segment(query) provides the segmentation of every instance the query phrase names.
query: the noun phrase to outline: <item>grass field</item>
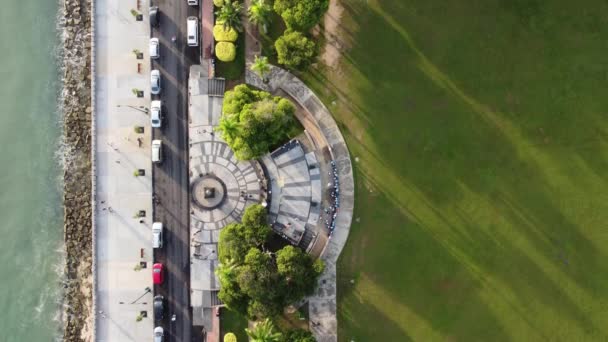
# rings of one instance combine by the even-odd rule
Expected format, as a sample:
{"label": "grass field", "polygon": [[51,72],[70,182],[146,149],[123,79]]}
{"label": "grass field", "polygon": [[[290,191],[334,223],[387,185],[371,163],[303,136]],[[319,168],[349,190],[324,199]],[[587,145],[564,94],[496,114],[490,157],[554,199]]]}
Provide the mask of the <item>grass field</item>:
{"label": "grass field", "polygon": [[356,209],[350,237],[339,263],[339,335],[341,341],[601,341],[608,340],[608,14],[606,1],[524,0],[456,0],[440,1],[410,0],[341,0],[344,11],[338,36],[346,50],[337,69],[317,68],[302,76],[324,100],[342,127],[356,165]]}

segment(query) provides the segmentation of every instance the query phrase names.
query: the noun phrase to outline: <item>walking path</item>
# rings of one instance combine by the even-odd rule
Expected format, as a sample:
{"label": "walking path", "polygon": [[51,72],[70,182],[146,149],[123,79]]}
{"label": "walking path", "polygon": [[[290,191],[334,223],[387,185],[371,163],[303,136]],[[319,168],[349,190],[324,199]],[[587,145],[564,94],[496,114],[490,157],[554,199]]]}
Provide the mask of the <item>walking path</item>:
{"label": "walking path", "polygon": [[321,255],[321,259],[325,262],[325,270],[319,279],[317,291],[313,296],[309,297],[309,312],[310,328],[319,342],[337,341],[336,294],[336,264],[339,256],[347,240],[350,228],[354,206],[354,182],[350,157],[347,146],[335,121],[327,109],[314,93],[300,80],[289,72],[273,65],[268,76],[269,82],[265,83],[254,73],[249,70],[252,60],[247,58],[246,83],[261,89],[274,93],[282,91],[292,97],[305,111],[305,118],[301,120],[307,131],[318,133],[321,135],[310,138],[318,141],[314,144],[324,144],[328,146],[333,160],[336,164],[337,171],[340,182],[340,207],[335,220],[335,227]]}
{"label": "walking path", "polygon": [[[96,85],[95,102],[96,143],[94,153],[97,161],[96,176],[96,220],[97,234],[96,243],[97,275],[96,341],[146,341],[151,339],[153,330],[152,293],[147,290],[152,288],[152,267],[153,257],[151,228],[152,222],[152,168],[150,148],[151,133],[150,118],[145,112],[150,103],[148,42],[150,34],[150,25],[146,14],[143,21],[137,21],[130,13],[134,3],[117,0],[96,0],[96,33],[94,37],[96,48],[94,81]],[[143,89],[145,96],[139,99],[132,92],[132,88]],[[137,60],[132,49],[138,49],[144,53],[144,59]],[[135,319],[143,310],[148,315],[139,322]],[[138,169],[144,169],[145,175],[136,177],[133,172]],[[135,133],[134,126],[144,127],[144,134]],[[138,271],[134,267],[144,261],[146,267]],[[141,9],[148,9],[148,1],[141,1]],[[134,217],[135,212],[145,212],[145,217]]]}

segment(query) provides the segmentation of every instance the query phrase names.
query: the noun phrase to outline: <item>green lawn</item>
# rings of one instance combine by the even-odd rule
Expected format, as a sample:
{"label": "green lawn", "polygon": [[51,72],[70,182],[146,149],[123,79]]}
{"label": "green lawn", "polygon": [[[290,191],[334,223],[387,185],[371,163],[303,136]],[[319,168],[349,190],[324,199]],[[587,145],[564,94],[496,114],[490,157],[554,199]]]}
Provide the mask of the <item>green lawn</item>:
{"label": "green lawn", "polygon": [[235,334],[237,338],[237,342],[244,342],[248,341],[248,337],[245,332],[245,328],[247,328],[247,319],[239,314],[226,308],[222,308],[220,314],[220,320],[221,338],[220,342],[223,341],[223,338],[226,333],[231,332]]}
{"label": "green lawn", "polygon": [[339,262],[339,333],[340,341],[604,341],[608,339],[608,37],[608,5],[605,1],[525,0],[480,0],[438,1],[416,0],[342,0],[344,10],[340,38],[347,50],[337,71],[316,69],[302,76],[321,96],[342,126],[355,163],[356,189],[355,218],[349,240]]}

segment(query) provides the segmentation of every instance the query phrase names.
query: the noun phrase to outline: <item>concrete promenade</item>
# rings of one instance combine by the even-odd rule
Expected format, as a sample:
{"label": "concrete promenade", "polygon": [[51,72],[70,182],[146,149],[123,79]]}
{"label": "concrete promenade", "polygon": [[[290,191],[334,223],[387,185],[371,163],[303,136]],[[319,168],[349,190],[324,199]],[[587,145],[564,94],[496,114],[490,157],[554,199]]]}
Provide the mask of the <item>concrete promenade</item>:
{"label": "concrete promenade", "polygon": [[[150,102],[148,41],[150,36],[150,27],[146,13],[143,21],[136,21],[130,12],[136,5],[136,1],[106,0],[96,0],[95,26],[96,32],[94,38],[96,49],[95,63],[96,101],[96,148],[94,152],[97,163],[96,223],[97,237],[97,274],[96,341],[148,341],[152,339],[153,330],[152,293],[148,293],[146,288],[152,288],[152,260],[153,255],[151,234],[152,214],[152,179],[150,151],[151,133],[149,117],[142,108],[148,108]],[[150,4],[147,0],[141,0],[140,12],[145,13]],[[139,98],[131,91],[135,88],[144,91],[144,97]],[[144,59],[136,59],[133,49],[143,51]],[[143,311],[148,315],[139,322],[135,319]],[[135,126],[143,126],[144,134],[136,133]],[[141,169],[146,173],[142,176],[134,176],[134,172]],[[145,262],[147,268],[136,270],[140,262]],[[145,216],[136,218],[135,214],[141,211]]]}
{"label": "concrete promenade", "polygon": [[332,159],[335,161],[340,182],[340,208],[337,215],[335,228],[326,245],[321,255],[326,267],[319,280],[316,293],[309,298],[309,318],[311,323],[310,328],[318,342],[329,342],[337,341],[336,295],[336,264],[339,256],[347,240],[351,225],[354,206],[354,182],[350,157],[345,141],[335,121],[327,109],[315,94],[300,80],[289,72],[273,65],[268,76],[269,82],[265,83],[254,73],[250,69],[250,62],[246,69],[246,83],[273,93],[284,91],[305,110],[306,119],[302,122],[314,125],[313,129],[321,132],[323,141],[330,147]]}

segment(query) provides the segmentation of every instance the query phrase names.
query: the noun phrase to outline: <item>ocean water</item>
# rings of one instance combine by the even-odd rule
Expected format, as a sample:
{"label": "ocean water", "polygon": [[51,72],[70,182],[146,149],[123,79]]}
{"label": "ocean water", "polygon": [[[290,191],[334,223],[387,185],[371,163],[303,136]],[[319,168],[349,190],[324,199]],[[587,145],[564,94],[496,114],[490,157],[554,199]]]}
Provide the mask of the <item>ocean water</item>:
{"label": "ocean water", "polygon": [[60,280],[63,268],[62,253],[63,212],[61,198],[61,170],[58,151],[61,131],[61,116],[57,108],[60,83],[57,62],[58,39],[56,27],[58,4],[55,0],[26,1],[18,0],[0,0],[0,341],[36,342],[41,341],[53,341],[61,336],[60,323]]}

